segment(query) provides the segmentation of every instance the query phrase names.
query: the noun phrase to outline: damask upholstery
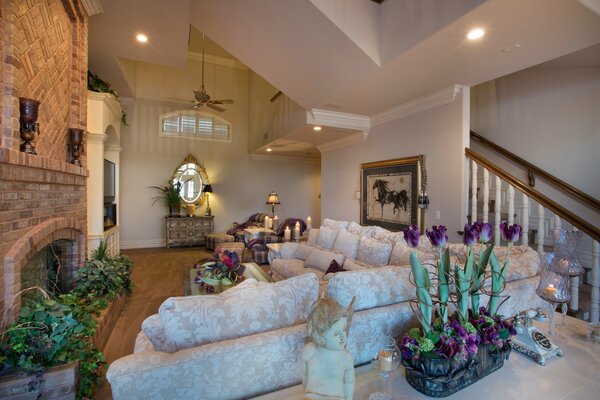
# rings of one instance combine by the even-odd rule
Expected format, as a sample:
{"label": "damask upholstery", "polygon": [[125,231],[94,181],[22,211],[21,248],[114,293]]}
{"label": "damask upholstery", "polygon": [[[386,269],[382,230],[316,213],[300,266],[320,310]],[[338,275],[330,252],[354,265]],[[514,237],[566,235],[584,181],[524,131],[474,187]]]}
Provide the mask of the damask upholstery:
{"label": "damask upholstery", "polygon": [[317,242],[318,245],[326,249],[330,249],[333,247],[338,231],[337,229],[326,227],[320,227]]}
{"label": "damask upholstery", "polygon": [[304,243],[299,243],[299,244],[295,253],[294,253],[293,257],[303,261],[307,260],[315,248]]}
{"label": "damask upholstery", "polygon": [[342,254],[337,253],[320,249],[314,249],[304,263],[305,267],[312,267],[317,269],[325,273],[333,260],[337,261],[339,265],[343,264],[346,257]]}
{"label": "damask upholstery", "polygon": [[343,229],[338,231],[332,250],[336,252],[341,253],[350,258],[357,258],[358,250],[360,239],[360,235],[351,233],[345,229]]}
{"label": "damask upholstery", "polygon": [[307,244],[315,246],[316,244],[317,246],[317,242],[320,230],[318,229],[314,229],[309,230],[309,236],[308,234]]}
{"label": "damask upholstery", "polygon": [[385,242],[381,242],[368,237],[363,236],[360,240],[357,259],[360,261],[376,266],[382,266],[388,264],[392,248],[391,244]]}

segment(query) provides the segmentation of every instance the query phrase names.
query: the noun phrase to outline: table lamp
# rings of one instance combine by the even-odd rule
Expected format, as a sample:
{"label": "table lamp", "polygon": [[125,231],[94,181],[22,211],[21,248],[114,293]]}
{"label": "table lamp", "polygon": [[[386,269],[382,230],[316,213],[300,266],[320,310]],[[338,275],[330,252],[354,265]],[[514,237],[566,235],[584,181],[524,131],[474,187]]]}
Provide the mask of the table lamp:
{"label": "table lamp", "polygon": [[204,186],[204,192],[206,193],[207,207],[206,206],[205,216],[211,216],[211,210],[209,202],[209,194],[214,192],[213,191],[210,183]]}
{"label": "table lamp", "polygon": [[278,194],[277,193],[273,191],[274,192],[269,193],[266,203],[272,205],[272,211],[273,219],[275,216],[274,209],[276,204],[280,204],[280,202],[278,198]]}

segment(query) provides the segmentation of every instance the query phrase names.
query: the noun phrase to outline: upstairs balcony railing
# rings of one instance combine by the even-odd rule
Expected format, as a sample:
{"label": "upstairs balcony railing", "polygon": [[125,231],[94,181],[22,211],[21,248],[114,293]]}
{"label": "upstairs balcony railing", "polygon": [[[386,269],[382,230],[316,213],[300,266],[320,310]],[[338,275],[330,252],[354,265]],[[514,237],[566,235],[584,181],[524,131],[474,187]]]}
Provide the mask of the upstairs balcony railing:
{"label": "upstairs balcony railing", "polygon": [[[571,229],[583,231],[585,243],[591,242],[591,262],[582,263],[586,269],[591,288],[590,293],[589,316],[590,322],[599,322],[600,316],[600,229],[534,188],[536,176],[542,179],[552,186],[580,202],[596,212],[600,212],[600,201],[561,180],[472,131],[471,138],[526,170],[529,182],[525,183],[472,149],[466,147],[465,154],[470,161],[470,214],[472,220],[478,219],[484,222],[490,222],[490,190],[492,181],[494,198],[491,202],[494,209],[492,214],[496,244],[500,245],[499,225],[502,219],[506,219],[509,224],[515,223],[515,216],[523,228],[522,245],[530,245],[530,239],[534,239],[533,244],[541,255],[544,251],[545,238],[550,226],[547,215],[551,216],[554,229],[561,229],[564,221],[571,225]],[[579,299],[580,277],[571,277],[571,300],[568,306],[571,312],[578,313],[580,308]],[[532,202],[537,204],[536,214],[530,213]],[[519,192],[520,203],[515,210],[516,198],[515,191]],[[478,200],[482,200],[480,213],[478,214]],[[530,232],[535,232],[535,238],[530,238]],[[481,191],[483,199],[478,199]]]}

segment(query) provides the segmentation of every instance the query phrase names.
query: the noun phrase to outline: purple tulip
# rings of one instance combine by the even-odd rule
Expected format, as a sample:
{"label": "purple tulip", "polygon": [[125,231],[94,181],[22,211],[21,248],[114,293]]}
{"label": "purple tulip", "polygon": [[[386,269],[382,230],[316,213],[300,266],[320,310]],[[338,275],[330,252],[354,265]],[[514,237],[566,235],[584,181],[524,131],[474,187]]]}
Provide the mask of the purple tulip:
{"label": "purple tulip", "polygon": [[447,245],[448,239],[447,234],[446,236],[447,228],[441,224],[440,226],[432,226],[432,230],[430,231],[426,228],[426,234],[429,239],[431,243],[434,247],[439,247],[443,248]]}
{"label": "purple tulip", "polygon": [[479,233],[477,229],[474,225],[469,225],[465,224],[464,228],[463,243],[467,246],[471,246],[475,244],[479,239]]}
{"label": "purple tulip", "polygon": [[479,236],[479,240],[477,240],[481,243],[486,243],[490,241],[493,235],[493,228],[491,224],[487,223],[476,222],[472,225],[477,229]]}
{"label": "purple tulip", "polygon": [[409,227],[404,230],[404,238],[408,246],[414,248],[418,247],[419,243],[420,235],[419,231],[416,225],[412,224]]}
{"label": "purple tulip", "polygon": [[508,222],[502,222],[500,225],[500,230],[502,237],[502,239],[508,242],[515,243],[521,238],[522,230],[521,225],[515,224],[508,226]]}

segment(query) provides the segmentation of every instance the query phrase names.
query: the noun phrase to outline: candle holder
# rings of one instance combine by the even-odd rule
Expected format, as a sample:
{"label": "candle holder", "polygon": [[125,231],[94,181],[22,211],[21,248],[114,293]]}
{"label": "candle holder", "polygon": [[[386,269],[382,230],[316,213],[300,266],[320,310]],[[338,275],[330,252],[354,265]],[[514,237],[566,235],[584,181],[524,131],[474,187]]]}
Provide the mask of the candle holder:
{"label": "candle holder", "polygon": [[575,231],[559,230],[553,230],[554,248],[555,258],[561,265],[561,269],[566,270],[569,276],[577,276],[582,274],[584,270],[578,259],[579,252],[582,235],[582,231]]}
{"label": "candle holder", "polygon": [[20,151],[30,154],[37,155],[34,145],[30,142],[34,139],[36,132],[39,136],[39,125],[37,122],[39,106],[40,102],[36,100],[27,98],[19,98],[20,112],[20,137],[23,142],[20,146]]}
{"label": "candle holder", "polygon": [[540,281],[536,290],[537,295],[548,302],[550,307],[549,317],[550,319],[549,336],[556,341],[566,341],[566,339],[555,331],[555,313],[557,305],[565,303],[570,300],[569,281],[568,265],[561,263],[561,260],[556,257],[555,253],[545,253],[542,257],[542,269],[540,277]]}
{"label": "candle holder", "polygon": [[81,155],[84,151],[84,145],[82,144],[83,138],[83,129],[70,128],[68,129],[69,135],[69,142],[68,149],[70,153],[71,157],[71,163],[78,166],[81,166],[81,162],[79,159]]}
{"label": "candle holder", "polygon": [[383,391],[374,393],[369,396],[369,400],[391,400],[397,397],[387,389],[387,379],[388,375],[399,367],[401,358],[400,351],[394,339],[388,336],[384,341],[377,354],[377,359],[373,361],[375,362],[380,375],[383,379]]}

